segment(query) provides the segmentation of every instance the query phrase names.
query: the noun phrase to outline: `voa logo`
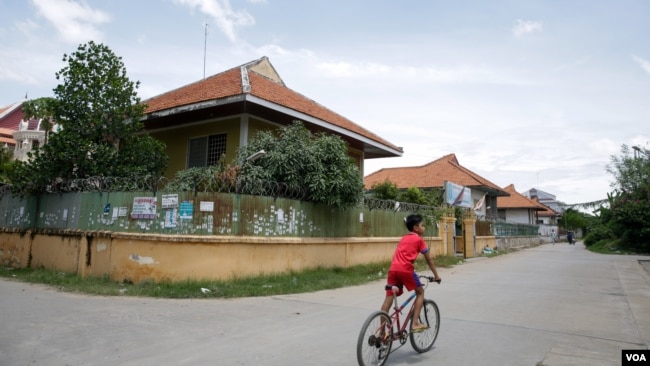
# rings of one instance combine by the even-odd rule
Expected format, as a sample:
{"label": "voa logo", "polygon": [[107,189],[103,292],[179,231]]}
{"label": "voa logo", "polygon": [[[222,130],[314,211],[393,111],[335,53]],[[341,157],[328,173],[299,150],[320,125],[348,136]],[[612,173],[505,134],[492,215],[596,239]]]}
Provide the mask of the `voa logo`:
{"label": "voa logo", "polygon": [[650,362],[647,361],[650,360],[650,350],[622,350],[622,366],[629,365],[650,365]]}

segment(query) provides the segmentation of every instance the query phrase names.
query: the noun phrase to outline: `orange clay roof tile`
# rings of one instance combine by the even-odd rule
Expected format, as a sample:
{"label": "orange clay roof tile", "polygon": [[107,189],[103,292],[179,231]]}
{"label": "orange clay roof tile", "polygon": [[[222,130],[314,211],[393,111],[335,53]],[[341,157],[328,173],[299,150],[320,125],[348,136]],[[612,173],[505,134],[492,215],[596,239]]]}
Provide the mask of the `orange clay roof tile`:
{"label": "orange clay roof tile", "polygon": [[545,206],[526,197],[517,192],[513,184],[511,184],[504,188],[504,190],[511,194],[509,197],[497,197],[497,206],[499,209],[518,208],[532,209],[537,211],[541,211],[545,210]]}
{"label": "orange clay roof tile", "polygon": [[[351,131],[371,140],[378,142],[397,151],[403,151],[401,147],[397,147],[384,139],[312,100],[286,87],[281,80],[273,80],[256,72],[252,67],[266,59],[262,59],[233,68],[207,78],[154,97],[144,101],[147,105],[146,113],[150,113],[196,103],[248,94],[283,107],[288,108],[321,120],[343,129]],[[246,90],[242,77],[242,72],[244,72],[251,90]]]}
{"label": "orange clay roof tile", "polygon": [[393,168],[385,168],[370,174],[364,178],[364,182],[366,189],[370,189],[374,184],[381,183],[388,180],[395,184],[401,189],[407,189],[413,187],[425,188],[444,187],[444,181],[448,181],[468,187],[477,186],[486,186],[499,191],[504,192],[504,190],[495,184],[460,165],[454,153],[452,153],[434,161],[421,166]]}

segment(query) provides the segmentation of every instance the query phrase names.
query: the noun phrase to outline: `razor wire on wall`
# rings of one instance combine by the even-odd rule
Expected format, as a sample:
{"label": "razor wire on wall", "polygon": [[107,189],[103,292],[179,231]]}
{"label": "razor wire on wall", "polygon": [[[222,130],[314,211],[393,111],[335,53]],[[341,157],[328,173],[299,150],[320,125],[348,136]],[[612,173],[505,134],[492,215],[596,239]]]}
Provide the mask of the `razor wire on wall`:
{"label": "razor wire on wall", "polygon": [[[59,179],[35,191],[45,193],[100,192],[163,192],[228,193],[275,197],[302,200],[308,196],[308,188],[291,186],[286,183],[239,178],[233,181],[221,179],[215,177],[192,180],[180,183],[165,177],[156,177],[148,176],[116,177],[108,177],[100,176],[66,180]],[[359,206],[366,208],[408,213],[431,214],[441,209],[440,208],[412,203],[378,199],[370,197],[362,197]],[[11,185],[0,186],[0,195],[11,193]]]}
{"label": "razor wire on wall", "polygon": [[[193,192],[197,193],[202,192],[245,194],[303,200],[307,195],[307,189],[300,187],[292,187],[282,182],[278,182],[244,179],[238,179],[233,182],[226,181],[214,178],[208,180],[204,178],[182,184],[164,177],[143,176],[123,177],[108,177],[99,176],[93,177],[66,180],[58,179],[50,184],[36,188],[34,192],[48,193],[97,192]],[[0,186],[0,195],[13,193],[10,185]]]}

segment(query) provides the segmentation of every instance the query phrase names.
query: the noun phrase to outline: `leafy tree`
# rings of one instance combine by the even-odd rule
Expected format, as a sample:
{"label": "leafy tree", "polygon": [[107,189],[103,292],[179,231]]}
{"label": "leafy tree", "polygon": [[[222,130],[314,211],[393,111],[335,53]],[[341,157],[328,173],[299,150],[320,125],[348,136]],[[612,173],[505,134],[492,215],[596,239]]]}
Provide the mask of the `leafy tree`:
{"label": "leafy tree", "polygon": [[165,189],[169,191],[190,191],[194,192],[205,191],[219,191],[224,190],[229,192],[234,190],[236,186],[237,178],[239,171],[239,167],[225,164],[221,161],[216,165],[201,167],[194,167],[176,172],[174,178],[167,185]]}
{"label": "leafy tree", "polygon": [[14,185],[19,192],[28,193],[37,191],[54,181],[101,176],[123,177],[137,175],[161,175],[167,164],[165,144],[143,133],[142,117],[146,106],[140,102],[136,92],[140,82],[133,82],[128,79],[121,57],[116,56],[108,47],[91,41],[78,47],[76,52],[63,56],[63,61],[68,64],[55,75],[62,82],[53,89],[55,98],[43,98],[25,103],[24,110],[28,116],[40,118],[46,122],[46,131],[54,124],[62,127],[50,135],[46,144],[29,155],[31,160],[26,163],[18,163],[14,172]]}
{"label": "leafy tree", "polygon": [[[272,181],[284,183],[292,190],[306,189],[306,200],[339,207],[347,207],[357,204],[363,192],[363,183],[360,171],[348,154],[347,145],[340,137],[321,133],[313,134],[303,126],[298,120],[292,124],[277,131],[261,131],[246,145],[239,149],[237,161],[232,164],[241,165],[240,178],[247,182]],[[257,159],[247,159],[260,150],[266,151],[264,155]]]}
{"label": "leafy tree", "polygon": [[416,203],[417,204],[424,205],[428,204],[427,198],[423,192],[417,187],[410,187],[400,195],[400,200],[406,202]]}
{"label": "leafy tree", "polygon": [[586,227],[585,215],[579,211],[572,208],[567,208],[564,212],[559,222],[559,227],[564,229],[568,231],[572,231],[581,228],[581,229]]}
{"label": "leafy tree", "polygon": [[607,227],[603,232],[610,233],[617,239],[620,248],[638,252],[650,253],[650,150],[641,148],[634,156],[627,145],[622,145],[620,156],[612,156],[611,163],[606,170],[616,178],[612,186],[614,190],[609,196],[610,207],[605,211],[606,215],[602,220]]}
{"label": "leafy tree", "polygon": [[14,163],[13,154],[12,150],[6,147],[0,147],[0,184],[5,184],[10,183],[9,176],[13,170]]}
{"label": "leafy tree", "polygon": [[397,200],[400,194],[400,190],[398,188],[396,184],[387,179],[381,183],[376,183],[370,188],[373,193],[374,197],[378,199],[389,200]]}

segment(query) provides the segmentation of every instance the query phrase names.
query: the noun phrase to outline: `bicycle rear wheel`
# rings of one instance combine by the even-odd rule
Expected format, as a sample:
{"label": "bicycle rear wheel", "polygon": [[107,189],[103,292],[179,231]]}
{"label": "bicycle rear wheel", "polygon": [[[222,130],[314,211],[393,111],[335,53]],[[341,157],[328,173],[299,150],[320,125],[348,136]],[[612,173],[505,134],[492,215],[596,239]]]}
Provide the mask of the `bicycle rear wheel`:
{"label": "bicycle rear wheel", "polygon": [[[428,329],[421,332],[413,333],[411,329],[410,330],[410,341],[413,348],[419,353],[427,352],[433,345],[436,340],[438,334],[440,323],[440,314],[437,305],[433,300],[425,299],[424,304],[419,317],[420,323],[428,325]],[[410,328],[413,326],[413,322],[411,318]]]}
{"label": "bicycle rear wheel", "polygon": [[381,366],[386,362],[392,346],[392,323],[388,314],[382,311],[377,311],[369,316],[364,323],[359,334],[357,345],[357,357],[359,366]]}

